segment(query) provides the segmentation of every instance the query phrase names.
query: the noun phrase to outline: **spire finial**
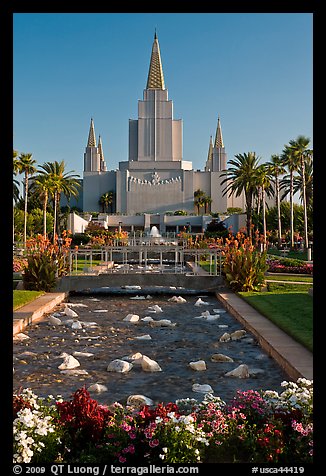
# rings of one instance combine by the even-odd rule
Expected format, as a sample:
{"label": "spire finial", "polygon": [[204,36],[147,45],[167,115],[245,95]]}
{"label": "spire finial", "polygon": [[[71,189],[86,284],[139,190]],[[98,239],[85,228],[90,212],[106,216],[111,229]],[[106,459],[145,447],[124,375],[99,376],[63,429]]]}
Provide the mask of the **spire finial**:
{"label": "spire finial", "polygon": [[91,118],[91,121],[89,133],[87,145],[87,147],[96,147],[96,141],[94,125],[93,118]]}
{"label": "spire finial", "polygon": [[155,28],[154,42],[153,43],[151,57],[149,70],[146,89],[159,89],[163,90],[165,89],[163,72],[161,60],[159,44]]}
{"label": "spire finial", "polygon": [[219,148],[223,148],[224,146],[223,140],[221,127],[220,120],[220,116],[218,115],[217,127],[215,140],[214,147]]}

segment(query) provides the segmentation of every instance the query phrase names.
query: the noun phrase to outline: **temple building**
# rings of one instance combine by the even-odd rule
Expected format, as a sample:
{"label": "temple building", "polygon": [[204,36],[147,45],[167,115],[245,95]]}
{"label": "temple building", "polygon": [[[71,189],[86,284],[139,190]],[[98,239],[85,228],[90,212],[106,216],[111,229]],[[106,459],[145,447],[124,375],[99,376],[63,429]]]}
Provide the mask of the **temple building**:
{"label": "temple building", "polygon": [[226,184],[220,185],[224,177],[220,175],[227,167],[227,155],[223,140],[220,116],[217,121],[215,140],[210,137],[207,160],[203,159],[204,170],[193,170],[192,162],[183,159],[183,121],[173,117],[173,102],[169,97],[165,83],[158,39],[155,32],[152,48],[146,87],[143,92],[143,99],[138,101],[138,119],[129,119],[129,152],[127,161],[119,162],[118,170],[107,170],[101,137],[96,140],[94,121],[91,119],[89,134],[84,156],[83,187],[83,211],[102,211],[100,200],[101,196],[108,192],[113,193],[114,199],[111,211],[118,214],[134,215],[142,213],[159,214],[183,210],[189,214],[196,213],[194,194],[199,188],[210,199],[206,212],[225,213],[229,207],[238,207],[244,210],[244,197],[229,197],[223,194]]}

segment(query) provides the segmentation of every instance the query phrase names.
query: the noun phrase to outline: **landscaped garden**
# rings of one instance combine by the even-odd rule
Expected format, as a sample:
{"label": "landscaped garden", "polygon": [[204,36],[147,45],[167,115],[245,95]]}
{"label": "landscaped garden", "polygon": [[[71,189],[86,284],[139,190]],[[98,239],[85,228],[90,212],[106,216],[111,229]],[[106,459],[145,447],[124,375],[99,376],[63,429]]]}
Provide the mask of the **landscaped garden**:
{"label": "landscaped garden", "polygon": [[222,463],[273,463],[296,465],[313,462],[313,383],[305,379],[298,379],[297,383],[284,381],[282,385],[284,390],[280,393],[273,391],[239,391],[229,403],[207,394],[202,401],[187,398],[166,404],[131,406],[115,403],[109,406],[101,405],[91,397],[85,387],[79,389],[65,402],[60,396],[41,399],[27,388],[13,397],[14,414],[14,462],[40,464],[47,463],[111,463],[115,464]]}

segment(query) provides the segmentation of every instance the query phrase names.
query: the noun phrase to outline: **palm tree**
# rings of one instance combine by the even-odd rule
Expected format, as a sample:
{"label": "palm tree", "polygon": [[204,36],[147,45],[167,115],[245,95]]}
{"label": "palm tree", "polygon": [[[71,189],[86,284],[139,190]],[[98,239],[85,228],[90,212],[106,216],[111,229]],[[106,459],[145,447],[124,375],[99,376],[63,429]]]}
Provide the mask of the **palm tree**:
{"label": "palm tree", "polygon": [[51,192],[53,183],[50,175],[44,174],[41,171],[40,174],[32,178],[31,185],[31,191],[43,200],[43,234],[45,239],[47,236],[47,228],[46,217],[49,195]]}
{"label": "palm tree", "polygon": [[275,154],[271,156],[271,161],[267,163],[270,168],[271,175],[273,176],[273,180],[275,187],[275,192],[277,212],[278,226],[278,246],[281,247],[282,239],[282,233],[281,214],[280,201],[281,203],[280,196],[280,182],[279,177],[286,172],[282,159],[279,155]]}
{"label": "palm tree", "polygon": [[[281,189],[286,191],[282,194],[281,201],[290,193],[290,246],[292,250],[294,247],[294,173],[299,169],[298,156],[294,152],[294,150],[289,145],[285,145],[282,154],[282,160],[284,164],[288,168],[289,174],[284,177],[281,182]],[[286,186],[289,184],[289,187]]]}
{"label": "palm tree", "polygon": [[227,184],[223,191],[223,195],[230,193],[230,195],[234,194],[238,197],[243,193],[245,194],[246,210],[246,222],[247,236],[252,237],[252,223],[253,203],[253,199],[256,188],[256,172],[259,161],[259,157],[257,157],[255,152],[249,152],[247,153],[235,155],[235,159],[231,159],[228,163],[232,165],[220,175],[227,177],[222,180],[221,184]]}
{"label": "palm tree", "polygon": [[27,226],[27,211],[28,193],[29,177],[33,175],[37,171],[35,166],[36,162],[32,157],[32,153],[22,153],[18,159],[14,159],[14,167],[18,172],[20,174],[25,174],[24,181],[24,193],[25,197],[24,208],[24,248],[26,244]]}
{"label": "palm tree", "polygon": [[266,195],[270,197],[274,193],[273,188],[271,182],[271,171],[268,164],[264,163],[257,167],[256,172],[256,183],[257,187],[260,191],[261,195],[261,199],[263,211],[263,232],[264,240],[263,245],[264,251],[266,248],[267,237],[266,220]]}
{"label": "palm tree", "polygon": [[299,166],[301,170],[302,186],[302,199],[304,211],[304,241],[306,249],[308,249],[308,236],[307,213],[306,188],[305,177],[305,160],[307,156],[310,156],[311,152],[308,148],[310,142],[310,138],[300,135],[296,140],[292,140],[288,143],[293,152],[294,156],[298,161]]}
{"label": "palm tree", "polygon": [[212,199],[210,196],[204,195],[204,197],[202,199],[204,206],[205,214],[207,214],[207,210],[208,208],[211,204],[213,200]]}
{"label": "palm tree", "polygon": [[101,196],[99,202],[102,206],[102,208],[103,214],[107,209],[108,211],[109,205],[112,213],[112,207],[114,200],[115,196],[115,192],[113,191],[108,191]]}
{"label": "palm tree", "polygon": [[[50,193],[52,197],[54,208],[53,242],[55,242],[55,238],[58,227],[57,223],[57,211],[59,207],[61,192],[65,195],[68,200],[72,197],[78,197],[78,189],[81,185],[77,178],[79,175],[71,173],[75,171],[65,172],[65,163],[62,159],[61,163],[57,161],[53,162],[47,162],[41,166],[40,175],[45,175],[49,178],[51,183],[50,188]],[[57,234],[59,235],[59,229]]]}
{"label": "palm tree", "polygon": [[194,193],[194,204],[197,208],[197,213],[199,216],[200,212],[200,208],[204,206],[204,201],[205,193],[201,189],[197,189]]}

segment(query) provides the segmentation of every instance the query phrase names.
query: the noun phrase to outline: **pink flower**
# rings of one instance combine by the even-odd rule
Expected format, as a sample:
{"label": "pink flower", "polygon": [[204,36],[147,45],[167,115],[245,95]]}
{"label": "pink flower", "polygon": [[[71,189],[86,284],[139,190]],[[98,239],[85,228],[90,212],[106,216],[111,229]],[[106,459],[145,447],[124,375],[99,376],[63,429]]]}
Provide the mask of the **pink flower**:
{"label": "pink flower", "polygon": [[149,442],[149,446],[153,448],[154,447],[158,446],[159,444],[159,440],[157,439],[153,439],[155,440],[152,440]]}
{"label": "pink flower", "polygon": [[125,463],[126,462],[126,458],[122,456],[119,456],[119,462],[121,463]]}

